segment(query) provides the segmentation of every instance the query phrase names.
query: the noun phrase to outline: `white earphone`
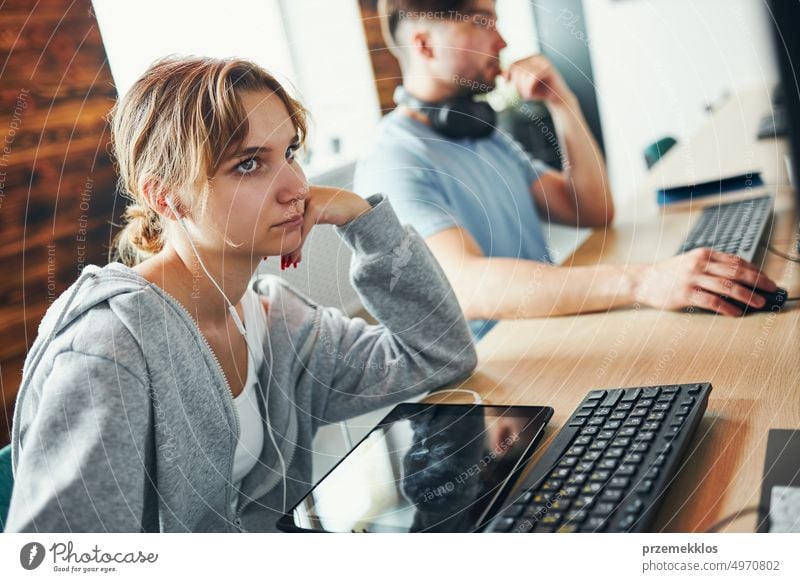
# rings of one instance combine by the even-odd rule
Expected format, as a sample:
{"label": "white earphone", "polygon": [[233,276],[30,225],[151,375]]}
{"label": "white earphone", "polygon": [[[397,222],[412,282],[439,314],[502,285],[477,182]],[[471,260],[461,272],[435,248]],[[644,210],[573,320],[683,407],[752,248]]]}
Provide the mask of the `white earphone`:
{"label": "white earphone", "polygon": [[[203,271],[219,292],[228,306],[228,310],[238,330],[243,337],[251,357],[257,361],[257,356],[248,341],[245,327],[232,303],[206,268],[189,232],[184,223],[184,218],[177,210],[171,196],[166,196],[165,201],[176,217],[179,225],[185,234],[190,245]],[[267,423],[269,436],[278,456],[282,471],[283,493],[283,513],[286,514],[287,482],[287,469],[284,458],[274,436],[268,411],[269,393],[273,371],[273,354],[269,332],[267,328],[266,338],[269,356],[269,372],[267,388],[264,392],[265,396],[265,418]],[[257,373],[256,380],[261,388]]]}

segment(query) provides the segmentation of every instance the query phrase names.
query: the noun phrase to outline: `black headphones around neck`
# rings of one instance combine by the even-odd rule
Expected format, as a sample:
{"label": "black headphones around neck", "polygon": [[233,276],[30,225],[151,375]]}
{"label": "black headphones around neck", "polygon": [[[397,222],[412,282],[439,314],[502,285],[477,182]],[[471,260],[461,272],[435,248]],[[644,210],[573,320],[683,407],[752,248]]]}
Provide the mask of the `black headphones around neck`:
{"label": "black headphones around neck", "polygon": [[496,123],[496,113],[487,102],[473,100],[472,96],[456,96],[437,102],[428,102],[420,100],[409,93],[401,84],[395,89],[394,100],[397,105],[404,105],[425,115],[430,121],[434,130],[445,136],[453,138],[484,138],[489,136],[493,133]]}

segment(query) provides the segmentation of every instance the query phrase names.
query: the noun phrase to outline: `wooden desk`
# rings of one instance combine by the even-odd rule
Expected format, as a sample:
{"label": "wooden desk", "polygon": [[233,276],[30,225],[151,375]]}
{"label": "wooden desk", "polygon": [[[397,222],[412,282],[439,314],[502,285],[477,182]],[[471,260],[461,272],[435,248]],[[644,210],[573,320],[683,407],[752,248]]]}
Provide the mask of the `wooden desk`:
{"label": "wooden desk", "polygon": [[[759,313],[736,319],[704,313],[666,312],[637,307],[596,314],[501,322],[478,345],[480,368],[464,385],[481,393],[487,402],[550,405],[556,410],[537,458],[590,389],[708,381],[714,385],[705,417],[698,428],[684,464],[669,489],[655,525],[656,531],[701,532],[727,515],[758,504],[769,428],[800,428],[800,306],[792,302],[780,313]],[[666,176],[662,171],[653,174],[613,228],[595,233],[564,264],[569,265],[645,262],[674,255],[699,211],[660,211],[655,203],[655,185]],[[784,144],[777,140],[755,142],[757,121],[769,108],[768,96],[750,91],[730,100],[682,150],[671,151],[663,161],[665,169],[680,169],[689,157],[695,166],[705,168],[725,159],[724,167],[731,168],[730,159],[755,161],[768,183],[785,182]],[[776,247],[789,251],[796,224],[790,190],[780,188],[772,240]],[[765,271],[793,296],[800,295],[800,267],[771,254],[766,256]],[[755,531],[756,516],[752,513],[731,524],[726,531]],[[464,397],[451,394],[434,400],[457,401]]]}

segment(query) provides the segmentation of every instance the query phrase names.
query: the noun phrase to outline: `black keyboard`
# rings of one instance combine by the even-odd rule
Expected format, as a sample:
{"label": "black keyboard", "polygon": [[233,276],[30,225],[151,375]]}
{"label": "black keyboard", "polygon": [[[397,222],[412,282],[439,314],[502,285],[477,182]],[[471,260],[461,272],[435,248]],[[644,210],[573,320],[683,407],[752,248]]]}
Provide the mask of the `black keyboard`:
{"label": "black keyboard", "polygon": [[705,208],[699,220],[693,227],[684,243],[679,250],[678,254],[697,248],[706,247],[719,251],[737,255],[748,261],[753,261],[756,255],[759,243],[771,221],[773,198],[768,195],[761,197]]}
{"label": "black keyboard", "polygon": [[645,532],[650,530],[662,497],[680,466],[691,438],[706,408],[711,385],[703,383],[591,391],[558,433],[541,459],[509,497],[503,508],[484,529],[490,532]]}

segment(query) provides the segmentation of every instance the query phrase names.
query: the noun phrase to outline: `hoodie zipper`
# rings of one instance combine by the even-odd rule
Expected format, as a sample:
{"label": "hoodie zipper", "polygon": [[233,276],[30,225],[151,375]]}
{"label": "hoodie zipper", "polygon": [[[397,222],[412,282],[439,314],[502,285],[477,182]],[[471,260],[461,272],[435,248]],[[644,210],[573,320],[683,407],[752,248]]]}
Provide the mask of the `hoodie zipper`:
{"label": "hoodie zipper", "polygon": [[[216,354],[203,334],[199,326],[188,310],[172,295],[159,287],[158,290],[175,303],[181,311],[183,311],[194,324],[202,340],[208,351],[212,356],[222,377],[229,396],[234,418],[237,438],[241,430],[240,425],[240,420],[233,393],[219,360]],[[233,477],[233,460],[235,453],[235,443],[230,456],[231,460],[230,467],[229,483],[232,483]],[[234,487],[228,487],[226,495],[226,508],[230,508],[231,505],[230,492]],[[238,526],[240,523],[239,516],[237,511],[236,520]]]}

